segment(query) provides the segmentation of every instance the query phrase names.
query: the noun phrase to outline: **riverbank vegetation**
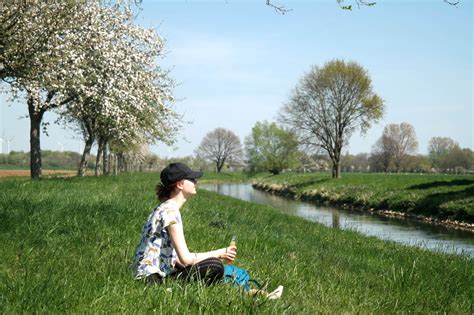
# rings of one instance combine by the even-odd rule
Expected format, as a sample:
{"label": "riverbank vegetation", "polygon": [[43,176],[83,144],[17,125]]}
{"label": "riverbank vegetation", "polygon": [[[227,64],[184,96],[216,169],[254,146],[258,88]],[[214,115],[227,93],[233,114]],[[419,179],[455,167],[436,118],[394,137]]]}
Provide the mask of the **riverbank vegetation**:
{"label": "riverbank vegetation", "polygon": [[197,197],[186,203],[182,213],[189,247],[193,252],[226,246],[234,233],[238,236],[238,256],[236,264],[250,270],[251,275],[272,289],[281,284],[286,288],[280,301],[269,301],[244,295],[236,288],[220,285],[207,288],[198,283],[166,282],[160,286],[148,287],[138,281],[133,281],[129,266],[144,221],[156,202],[153,189],[158,179],[158,174],[124,174],[109,177],[61,178],[32,181],[25,178],[0,180],[0,301],[0,313],[66,312],[71,313],[129,313],[135,312],[186,313],[340,313],[409,313],[468,313],[472,312],[474,297],[474,260],[466,256],[437,253],[384,241],[349,231],[333,229],[285,214],[266,206],[249,203],[201,190]]}
{"label": "riverbank vegetation", "polygon": [[474,223],[474,178],[470,176],[442,175],[430,174],[377,174],[351,173],[345,174],[343,178],[337,181],[330,180],[329,173],[286,173],[270,177],[263,177],[256,179],[255,187],[265,190],[307,200],[346,206],[353,209],[370,210],[390,210],[400,212],[407,215],[420,215],[445,220],[455,220]]}

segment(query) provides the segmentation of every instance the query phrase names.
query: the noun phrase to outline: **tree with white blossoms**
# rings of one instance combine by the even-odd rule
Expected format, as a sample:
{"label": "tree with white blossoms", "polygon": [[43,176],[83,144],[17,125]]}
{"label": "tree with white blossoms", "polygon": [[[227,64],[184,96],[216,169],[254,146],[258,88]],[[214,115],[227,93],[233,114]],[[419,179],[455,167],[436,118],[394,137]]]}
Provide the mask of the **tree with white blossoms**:
{"label": "tree with white blossoms", "polygon": [[31,174],[34,179],[41,176],[40,124],[45,112],[54,109],[71,120],[90,123],[86,118],[93,118],[94,123],[83,126],[91,137],[100,137],[104,143],[112,139],[123,142],[133,141],[137,143],[152,142],[158,139],[167,142],[172,141],[179,117],[165,103],[172,100],[170,90],[172,85],[166,74],[154,65],[155,58],[162,54],[163,42],[153,31],[134,26],[132,12],[123,5],[103,6],[97,1],[82,2],[36,2],[32,3],[12,2],[3,5],[1,15],[2,28],[0,58],[1,78],[10,84],[15,97],[21,92],[26,92],[31,124]]}
{"label": "tree with white blossoms", "polygon": [[[91,46],[87,40],[82,49],[88,58],[83,70],[91,80],[90,85],[78,92],[76,100],[62,110],[62,116],[67,121],[74,121],[81,125],[86,143],[78,175],[84,175],[88,156],[93,142],[97,139],[98,147],[96,163],[96,175],[100,172],[101,156],[105,157],[103,169],[107,171],[107,148],[112,141],[116,147],[121,147],[154,143],[159,140],[171,145],[175,139],[176,132],[180,125],[180,118],[167,103],[174,101],[170,91],[174,84],[166,72],[155,65],[156,59],[162,56],[163,40],[152,30],[144,29],[133,25],[131,11],[120,12],[109,8],[107,14],[100,19],[90,19],[87,25],[96,35],[96,42]],[[98,93],[89,94],[89,88],[94,88]]]}
{"label": "tree with white blossoms", "polygon": [[74,45],[69,30],[78,28],[83,5],[72,2],[59,3],[16,1],[3,2],[0,8],[0,78],[9,84],[13,100],[25,94],[30,120],[30,162],[32,178],[41,178],[40,128],[44,113],[56,107],[62,106],[72,100],[72,96],[67,94],[67,86],[70,85],[69,81],[80,74],[70,70],[81,60],[77,50],[71,49]]}

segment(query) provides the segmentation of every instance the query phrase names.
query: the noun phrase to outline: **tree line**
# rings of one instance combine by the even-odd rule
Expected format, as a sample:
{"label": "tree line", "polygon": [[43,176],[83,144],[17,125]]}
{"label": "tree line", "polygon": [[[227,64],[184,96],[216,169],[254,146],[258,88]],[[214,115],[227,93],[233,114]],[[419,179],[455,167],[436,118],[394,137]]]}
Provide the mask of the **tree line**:
{"label": "tree line", "polygon": [[[331,170],[332,166],[331,158],[325,153],[309,153],[301,149],[295,135],[274,122],[263,121],[256,123],[251,133],[242,141],[233,131],[222,128],[216,128],[205,136],[195,151],[195,155],[176,158],[165,158],[151,152],[145,152],[140,156],[125,156],[116,163],[112,161],[110,173],[115,174],[119,172],[158,172],[169,163],[178,161],[188,164],[194,168],[209,171],[225,171],[242,170],[252,172],[258,172],[263,171],[275,174],[288,170],[303,172],[323,172]],[[380,140],[397,142],[402,138],[397,136],[390,139],[385,130],[394,130],[408,123],[387,125],[381,136],[374,144],[370,153],[365,152],[356,154],[345,153],[341,155],[341,172],[427,173],[474,174],[474,152],[468,148],[463,148],[454,140],[448,137],[432,137],[429,142],[427,155],[417,154],[414,149],[397,156],[397,151],[380,152]],[[63,152],[43,150],[43,164],[46,169],[63,169],[70,170],[77,169],[82,157],[79,153],[67,151]],[[12,151],[8,154],[0,154],[0,168],[29,168],[29,153]],[[90,167],[94,169],[96,156],[91,155],[88,162]],[[411,132],[412,142],[416,142],[416,134]]]}
{"label": "tree line", "polygon": [[[302,149],[296,135],[290,130],[286,129],[274,122],[264,122],[256,122],[250,135],[246,137],[242,145],[237,134],[223,128],[217,128],[206,135],[195,151],[197,159],[202,163],[198,166],[203,167],[202,161],[214,165],[213,169],[219,172],[226,167],[233,169],[245,169],[249,171],[266,171],[276,174],[286,170],[308,172],[321,171],[327,171],[332,169],[332,158],[327,154],[321,151],[312,153]],[[341,154],[340,167],[342,172],[373,172],[398,173],[402,172],[419,173],[446,173],[459,174],[474,173],[474,152],[468,148],[461,148],[456,141],[448,137],[432,137],[429,142],[427,155],[417,154],[418,144],[413,126],[407,123],[390,124],[385,127],[381,136],[374,144],[370,153],[360,153],[355,155],[347,153]],[[224,142],[233,146],[224,150]],[[224,141],[227,135],[233,142]]]}

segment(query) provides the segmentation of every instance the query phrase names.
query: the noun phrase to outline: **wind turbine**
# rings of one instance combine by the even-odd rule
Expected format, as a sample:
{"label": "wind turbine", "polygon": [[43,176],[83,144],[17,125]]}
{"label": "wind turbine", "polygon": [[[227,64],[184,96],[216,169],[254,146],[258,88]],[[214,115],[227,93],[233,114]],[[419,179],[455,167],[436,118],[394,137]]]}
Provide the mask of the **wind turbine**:
{"label": "wind turbine", "polygon": [[7,144],[7,154],[11,153],[10,152],[10,145],[11,141],[15,138],[13,137],[12,137],[8,140],[6,140]]}
{"label": "wind turbine", "polygon": [[7,149],[6,154],[9,154],[10,150],[10,144],[14,138],[14,137],[9,138],[11,139],[6,139],[5,136],[5,130],[3,130],[2,135],[2,137],[0,139],[1,145],[1,149],[0,153],[3,153],[3,143],[7,143]]}
{"label": "wind turbine", "polygon": [[1,154],[3,154],[3,143],[7,141],[4,139],[5,130],[3,130],[2,135],[2,137],[0,137],[1,147],[0,155]]}
{"label": "wind turbine", "polygon": [[64,147],[62,143],[58,141],[57,142],[60,146],[61,147],[61,151],[59,152],[63,152],[64,151]]}

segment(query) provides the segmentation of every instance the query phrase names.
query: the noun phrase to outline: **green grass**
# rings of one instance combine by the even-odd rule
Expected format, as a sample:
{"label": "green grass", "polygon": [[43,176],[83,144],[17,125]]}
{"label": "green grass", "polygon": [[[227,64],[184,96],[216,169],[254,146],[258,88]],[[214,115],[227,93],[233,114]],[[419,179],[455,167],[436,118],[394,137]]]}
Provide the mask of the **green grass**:
{"label": "green grass", "polygon": [[457,220],[474,223],[474,176],[446,175],[384,174],[343,173],[340,180],[332,180],[328,173],[286,173],[271,177],[259,178],[255,180],[265,189],[273,188],[304,199],[329,203],[339,205],[343,204],[366,209],[378,209],[399,211],[411,214],[437,217],[443,219]]}
{"label": "green grass", "polygon": [[245,296],[238,289],[220,284],[207,288],[200,284],[169,281],[160,286],[146,287],[142,282],[131,280],[130,263],[144,222],[155,202],[153,189],[158,178],[157,174],[127,174],[115,177],[50,179],[32,182],[28,179],[7,179],[0,182],[0,313],[138,313],[151,312],[168,313],[183,312],[204,313],[378,313],[472,313],[474,296],[474,261],[468,257],[436,253],[363,236],[353,232],[327,228],[300,218],[283,214],[269,207],[245,202],[206,191],[200,190],[198,196],[187,203],[182,212],[188,244],[192,251],[203,251],[226,246],[234,233],[238,236],[238,256],[236,264],[249,269],[252,276],[264,283],[271,289],[280,284],[285,286],[283,298],[277,302]]}
{"label": "green grass", "polygon": [[251,173],[239,172],[221,172],[220,173],[214,172],[204,172],[203,177],[198,181],[211,182],[227,182],[225,183],[234,182],[246,182],[263,178],[270,176],[269,173]]}

